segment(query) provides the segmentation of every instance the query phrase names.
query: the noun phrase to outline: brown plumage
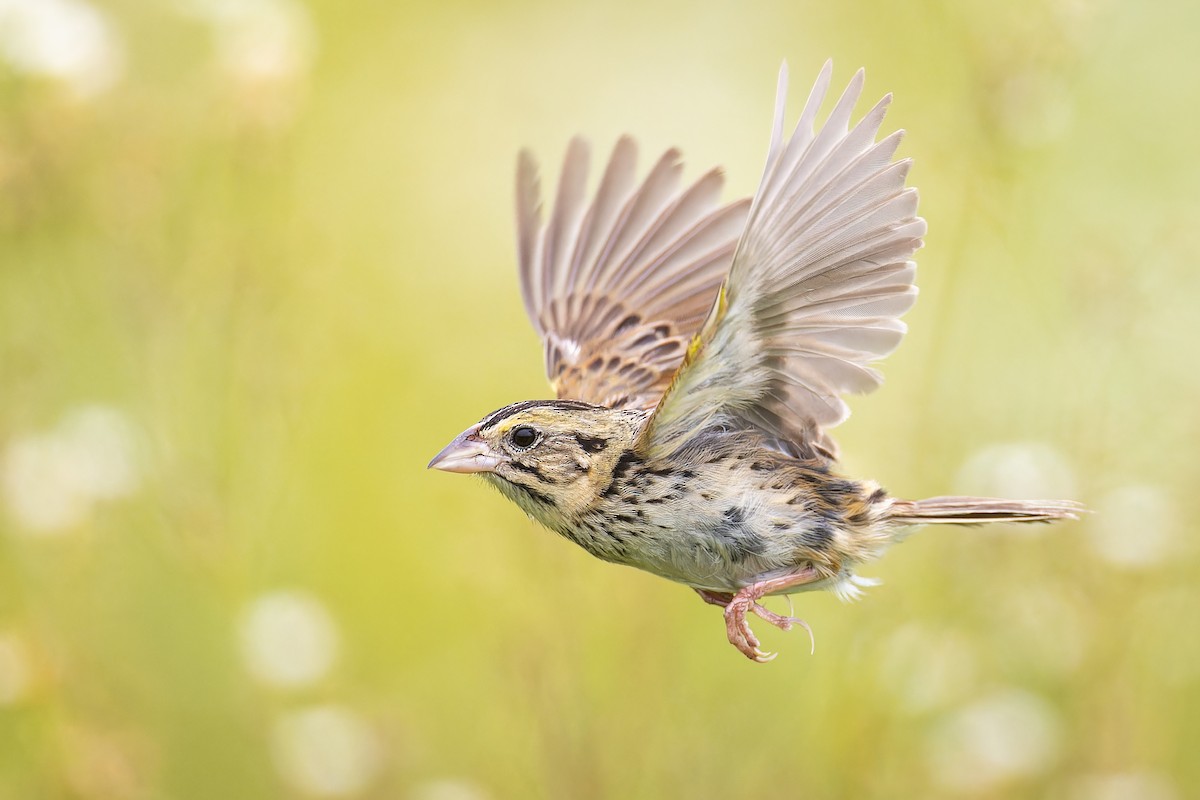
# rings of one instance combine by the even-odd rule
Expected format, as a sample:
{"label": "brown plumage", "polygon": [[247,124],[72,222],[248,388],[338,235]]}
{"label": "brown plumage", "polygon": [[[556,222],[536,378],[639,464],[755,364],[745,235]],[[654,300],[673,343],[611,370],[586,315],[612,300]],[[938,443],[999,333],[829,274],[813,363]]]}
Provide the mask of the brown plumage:
{"label": "brown plumage", "polygon": [[826,431],[850,413],[841,394],[874,390],[882,378],[869,365],[895,348],[906,328],[899,318],[915,301],[913,252],[920,247],[926,224],[916,214],[916,191],[904,186],[910,162],[892,161],[901,133],[874,141],[890,97],[885,97],[853,128],[848,121],[863,84],[860,70],[819,130],[813,122],[830,83],[831,65],[825,64],[792,137],[782,135],[786,71],[781,72],[773,133],[764,177],[752,202],[718,203],[722,175],[716,169],[681,189],[678,153],[668,151],[639,185],[634,181],[636,149],[629,138],[619,140],[590,203],[586,199],[588,147],[575,139],[568,150],[552,214],[541,223],[537,170],[527,153],[520,154],[517,183],[518,253],[524,304],[545,344],[545,367],[559,400],[519,402],[494,412],[458,436],[429,466],[481,475],[540,522],[604,560],[637,567],[694,588],[705,601],[724,606],[728,639],[749,659],[767,660],[745,618],[751,613],[785,629],[802,621],[772,613],[758,603],[764,596],[826,588],[848,598],[869,582],[855,576],[856,565],[875,559],[919,525],[930,523],[1043,522],[1075,517],[1081,507],[1071,502],[949,497],[912,501],[893,499],[874,483],[847,479],[834,471],[835,447]]}

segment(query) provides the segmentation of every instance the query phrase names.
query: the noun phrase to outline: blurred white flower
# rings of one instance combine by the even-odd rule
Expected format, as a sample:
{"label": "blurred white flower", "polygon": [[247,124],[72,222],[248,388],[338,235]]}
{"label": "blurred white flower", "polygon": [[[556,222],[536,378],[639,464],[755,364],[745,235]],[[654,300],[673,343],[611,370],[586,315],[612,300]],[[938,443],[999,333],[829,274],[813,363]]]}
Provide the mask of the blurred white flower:
{"label": "blurred white flower", "polygon": [[90,499],[77,491],[73,481],[74,470],[69,449],[54,435],[29,435],[12,441],[5,451],[2,476],[5,499],[11,513],[27,532],[50,533],[60,532],[81,522],[87,515],[91,505]]}
{"label": "blurred white flower", "polygon": [[0,633],[0,706],[12,705],[20,701],[26,695],[31,683],[31,674],[30,661],[26,645],[20,637],[11,633]]}
{"label": "blurred white flower", "polygon": [[72,411],[65,416],[55,432],[73,453],[73,479],[79,491],[94,499],[116,499],[130,495],[138,488],[139,480],[135,449],[136,434],[132,424],[121,412],[102,406],[87,406]]}
{"label": "blurred white flower", "polygon": [[1112,564],[1124,567],[1147,567],[1161,562],[1175,551],[1177,526],[1175,510],[1168,493],[1160,487],[1148,485],[1131,485],[1118,488],[1104,495],[1096,502],[1094,518],[1089,520],[1088,530],[1092,547],[1100,557]]}
{"label": "blurred white flower", "polygon": [[1176,800],[1180,795],[1168,777],[1157,773],[1149,772],[1128,772],[1112,774],[1087,776],[1074,781],[1067,794],[1068,800]]}
{"label": "blurred white flower", "polygon": [[[960,492],[964,494],[1004,497],[1018,499],[1072,499],[1076,492],[1076,482],[1072,468],[1056,449],[1047,444],[1036,442],[994,444],[981,449],[971,456],[959,470],[956,483]],[[1040,526],[1021,526],[1035,529]]]}
{"label": "blurred white flower", "polygon": [[238,81],[251,84],[301,78],[308,72],[315,52],[315,29],[307,8],[294,0],[178,0],[183,11],[212,25],[215,33],[218,63],[225,72]]}
{"label": "blurred white flower", "polygon": [[491,795],[482,788],[475,784],[465,780],[457,779],[438,779],[419,784],[413,788],[409,795],[409,800],[490,800]]}
{"label": "blurred white flower", "polygon": [[1040,774],[1052,765],[1058,755],[1061,737],[1059,720],[1053,708],[1040,697],[1021,690],[1009,689],[1000,691],[973,703],[943,718],[930,734],[926,743],[927,760],[934,779],[943,788],[960,791],[983,790],[1014,779]]}
{"label": "blurred white flower", "polygon": [[338,656],[339,638],[335,623],[323,604],[310,594],[298,591],[278,591],[263,595],[252,602],[243,615],[239,632],[243,658],[250,673],[263,683],[279,687],[298,687],[314,682],[327,673]]}
{"label": "blurred white flower", "polygon": [[87,406],[68,413],[54,430],[48,433],[31,434],[16,438],[6,448],[0,468],[0,480],[6,502],[12,514],[25,530],[36,533],[58,533],[83,521],[97,502],[117,499],[132,494],[140,484],[135,428],[125,415],[115,409],[99,406]]}
{"label": "blurred white flower", "polygon": [[0,55],[19,71],[64,81],[79,97],[92,96],[111,87],[121,75],[124,60],[122,47],[106,18],[100,11],[80,0],[0,0]]}
{"label": "blurred white flower", "polygon": [[366,788],[380,770],[382,750],[377,737],[368,722],[351,709],[336,705],[325,705],[287,713],[275,722],[272,735],[272,752],[277,770],[288,783],[302,792],[323,796],[336,796],[352,794]]}

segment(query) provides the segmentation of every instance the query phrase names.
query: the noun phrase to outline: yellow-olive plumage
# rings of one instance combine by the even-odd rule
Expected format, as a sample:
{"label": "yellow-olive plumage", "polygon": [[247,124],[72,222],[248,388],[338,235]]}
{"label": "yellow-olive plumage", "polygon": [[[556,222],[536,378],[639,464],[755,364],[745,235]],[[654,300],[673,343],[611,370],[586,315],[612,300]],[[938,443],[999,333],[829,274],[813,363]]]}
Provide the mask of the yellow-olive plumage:
{"label": "yellow-olive plumage", "polygon": [[901,133],[874,140],[890,97],[885,97],[854,127],[848,121],[863,84],[860,70],[819,130],[813,122],[828,88],[832,66],[826,63],[791,138],[782,133],[786,70],[781,73],[774,128],[764,176],[754,199],[720,205],[721,173],[715,169],[681,191],[678,153],[666,152],[639,186],[634,180],[636,148],[628,137],[619,140],[590,203],[585,192],[588,149],[579,139],[570,145],[550,220],[541,223],[536,168],[527,153],[519,159],[517,193],[520,276],[525,305],[545,345],[545,365],[558,400],[520,402],[494,412],[456,438],[429,466],[481,475],[537,520],[603,560],[634,566],[692,587],[708,602],[724,606],[728,638],[749,659],[767,660],[745,618],[751,612],[785,629],[802,621],[772,613],[758,603],[762,596],[828,588],[846,598],[860,591],[855,568],[924,523],[1039,522],[1074,517],[1080,507],[1068,501],[1024,501],[953,497],[908,501],[892,498],[874,483],[845,479],[833,470],[836,448],[826,431],[849,415],[842,393],[871,391],[882,379],[869,365],[895,348],[906,329],[899,318],[916,299],[914,254],[925,231],[914,189],[904,187],[909,161],[892,161]]}

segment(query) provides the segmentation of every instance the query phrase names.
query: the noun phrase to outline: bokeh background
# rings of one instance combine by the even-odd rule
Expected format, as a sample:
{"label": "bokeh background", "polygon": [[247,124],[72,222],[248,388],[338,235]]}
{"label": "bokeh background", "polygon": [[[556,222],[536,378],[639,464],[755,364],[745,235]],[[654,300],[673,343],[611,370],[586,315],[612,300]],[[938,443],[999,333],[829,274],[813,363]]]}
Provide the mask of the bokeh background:
{"label": "bokeh background", "polygon": [[[873,3],[345,3],[290,0],[0,0],[0,798],[377,798],[948,797],[1172,800],[1200,796],[1200,597],[1197,538],[1200,426],[1200,177],[1194,140],[1200,117],[1199,5],[1187,0]],[[450,437],[495,407],[548,393],[515,282],[510,184],[517,148],[532,146],[552,183],[568,137],[584,132],[603,153],[623,131],[638,136],[645,159],[678,144],[696,174],[723,163],[732,196],[752,192],[764,158],[778,62],[790,60],[794,116],[823,60],[834,56],[837,84],[865,65],[869,100],[891,90],[929,228],[908,340],[885,365],[888,382],[837,431],[848,471],[911,497],[953,492],[1080,498],[1097,512],[1084,522],[1048,528],[925,531],[864,572],[885,581],[855,605],[803,594],[795,604],[818,633],[814,657],[804,636],[757,626],[777,662],[753,666],[726,644],[720,614],[679,586],[597,561],[540,529],[478,481],[423,469]]]}

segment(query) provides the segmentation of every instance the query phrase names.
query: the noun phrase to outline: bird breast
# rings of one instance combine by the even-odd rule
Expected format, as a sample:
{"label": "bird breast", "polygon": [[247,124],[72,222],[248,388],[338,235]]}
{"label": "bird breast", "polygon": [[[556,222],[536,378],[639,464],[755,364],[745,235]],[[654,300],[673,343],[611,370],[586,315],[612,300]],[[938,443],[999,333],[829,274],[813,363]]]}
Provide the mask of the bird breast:
{"label": "bird breast", "polygon": [[753,469],[754,462],[723,459],[682,469],[652,469],[638,463],[623,471],[618,467],[617,479],[577,521],[560,520],[550,526],[602,559],[639,568],[692,587],[720,591],[734,591],[765,576],[807,561],[829,564],[835,573],[837,543],[848,538],[838,506],[809,501],[811,491],[787,478]]}

